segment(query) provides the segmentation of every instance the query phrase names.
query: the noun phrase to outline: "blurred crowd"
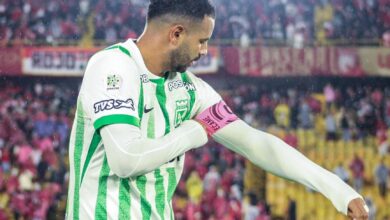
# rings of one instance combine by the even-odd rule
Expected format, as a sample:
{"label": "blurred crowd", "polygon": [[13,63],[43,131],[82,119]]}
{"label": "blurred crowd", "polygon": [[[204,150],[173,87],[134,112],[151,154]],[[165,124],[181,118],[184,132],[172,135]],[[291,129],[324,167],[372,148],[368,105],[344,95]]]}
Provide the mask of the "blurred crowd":
{"label": "blurred crowd", "polygon": [[[266,41],[286,42],[297,47],[310,43],[326,44],[333,40],[350,43],[361,42],[362,39],[378,43],[379,38],[390,41],[390,2],[386,0],[237,0],[214,0],[217,11],[217,18],[214,36],[214,40],[223,42],[240,42],[243,46]],[[41,43],[46,44],[57,43],[62,41],[77,42],[85,37],[108,44],[131,37],[135,38],[142,33],[145,20],[148,2],[147,0],[70,0],[66,1],[58,0],[2,0],[0,4],[0,40],[3,44],[12,41],[16,43]]]}
{"label": "blurred crowd", "polygon": [[61,204],[65,208],[66,200],[66,181],[68,177],[67,154],[69,130],[72,122],[72,107],[75,101],[71,90],[48,84],[31,84],[28,88],[23,88],[19,85],[14,85],[7,80],[7,85],[2,85],[0,91],[0,165],[0,219],[55,219],[55,215]]}
{"label": "blurred crowd", "polygon": [[271,125],[276,125],[287,130],[296,129],[315,129],[320,135],[324,134],[327,140],[343,139],[344,141],[361,140],[370,135],[376,136],[379,143],[387,141],[386,132],[390,125],[390,87],[377,87],[367,84],[363,85],[340,87],[335,87],[328,83],[323,87],[321,91],[313,91],[313,88],[296,87],[284,88],[275,88],[273,91],[268,88],[256,85],[242,85],[232,90],[232,94],[226,95],[225,99],[235,112],[242,116],[245,121],[256,126],[260,126],[264,131]]}
{"label": "blurred crowd", "polygon": [[[10,80],[0,87],[0,158],[0,219],[60,219],[65,215],[67,184],[68,177],[67,145],[75,107],[77,88],[72,88],[68,85],[35,82],[22,85]],[[389,143],[385,132],[390,126],[390,88],[365,86],[347,87],[338,87],[328,84],[316,92],[302,87],[296,88],[278,88],[274,90],[264,89],[260,86],[244,85],[220,91],[228,105],[245,121],[258,129],[265,130],[275,126],[286,130],[285,141],[299,150],[298,141],[295,130],[316,130],[319,136],[329,141],[342,140],[346,142],[364,140],[368,137],[376,138],[379,145],[377,151],[384,156],[389,155]],[[185,168],[173,200],[173,204],[177,219],[216,219],[233,220],[237,219],[260,220],[270,219],[272,208],[264,201],[244,189],[244,182],[245,163],[244,158],[210,141],[207,146],[187,153]],[[335,170],[336,174],[347,181],[353,179],[353,185],[359,192],[363,184],[358,179],[364,171],[363,159],[355,155],[348,168],[342,166]],[[382,196],[386,197],[389,169],[385,163],[380,163],[374,172]],[[354,174],[350,179],[348,173]]]}

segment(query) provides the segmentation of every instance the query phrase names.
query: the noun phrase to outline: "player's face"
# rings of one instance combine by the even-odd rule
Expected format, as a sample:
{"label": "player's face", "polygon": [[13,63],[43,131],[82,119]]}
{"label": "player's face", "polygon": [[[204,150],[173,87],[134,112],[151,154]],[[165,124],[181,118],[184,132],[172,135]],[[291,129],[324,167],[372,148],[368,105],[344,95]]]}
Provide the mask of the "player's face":
{"label": "player's face", "polygon": [[214,27],[214,19],[210,17],[206,16],[202,22],[194,27],[194,29],[190,31],[186,38],[184,39],[182,44],[176,49],[171,52],[170,56],[171,70],[175,72],[183,72],[195,62],[195,61],[199,60],[202,56],[207,54],[208,45],[208,41],[212,34]]}

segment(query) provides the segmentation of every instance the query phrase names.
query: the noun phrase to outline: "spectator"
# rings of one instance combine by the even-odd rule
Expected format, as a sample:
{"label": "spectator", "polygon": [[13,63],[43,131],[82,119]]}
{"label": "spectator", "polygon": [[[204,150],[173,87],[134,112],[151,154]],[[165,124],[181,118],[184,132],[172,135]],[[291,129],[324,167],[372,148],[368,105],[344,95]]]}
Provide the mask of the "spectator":
{"label": "spectator", "polygon": [[289,198],[287,213],[287,218],[285,219],[290,220],[296,220],[297,218],[297,212],[296,201],[291,198]]}
{"label": "spectator", "polygon": [[213,165],[211,165],[208,172],[206,174],[204,178],[203,184],[203,188],[205,192],[211,192],[216,191],[221,178],[219,173],[217,172],[217,168]]}
{"label": "spectator", "polygon": [[385,117],[384,117],[388,128],[390,128],[390,97],[387,97],[385,103],[384,109],[385,113],[384,112]]}
{"label": "spectator", "polygon": [[388,140],[383,140],[380,144],[378,148],[378,152],[380,156],[386,156],[389,152],[389,148],[390,150]]}
{"label": "spectator", "polygon": [[337,140],[337,129],[336,120],[332,112],[330,110],[326,115],[325,123],[326,125],[326,140],[334,141]]}
{"label": "spectator", "polygon": [[203,191],[202,180],[199,176],[196,170],[194,171],[192,171],[189,177],[186,182],[186,188],[190,199],[193,203],[198,204],[200,202]]}
{"label": "spectator", "polygon": [[337,167],[334,168],[333,172],[341,179],[345,182],[348,183],[349,181],[349,174],[346,169],[345,167],[344,167],[342,162],[340,162]]}
{"label": "spectator", "polygon": [[300,124],[300,127],[304,129],[309,129],[313,127],[312,112],[312,111],[306,99],[302,98],[300,104],[298,116]]}
{"label": "spectator", "polygon": [[225,214],[228,213],[229,205],[229,199],[228,201],[225,191],[222,189],[224,188],[218,188],[217,193],[217,197],[213,203],[214,207],[215,217],[216,219],[220,219],[224,218]]}
{"label": "spectator", "polygon": [[327,109],[329,111],[332,105],[335,101],[336,97],[336,93],[333,87],[329,82],[324,88],[324,93]]}
{"label": "spectator", "polygon": [[241,198],[240,191],[237,186],[238,185],[232,185],[229,196],[229,205],[227,215],[228,216],[235,220],[237,219],[241,219],[242,217],[242,213]]}
{"label": "spectator", "polygon": [[296,135],[292,130],[288,129],[286,129],[286,133],[283,139],[286,143],[295,148],[298,148],[298,139]]}
{"label": "spectator", "polygon": [[355,154],[353,159],[350,164],[349,167],[352,173],[353,177],[353,185],[354,189],[358,192],[360,192],[363,186],[364,176],[364,163],[362,159],[356,154]]}
{"label": "spectator", "polygon": [[379,191],[380,194],[383,199],[385,199],[387,194],[387,186],[389,174],[389,170],[386,166],[384,162],[384,159],[382,158],[380,163],[377,166],[375,170],[375,176]]}
{"label": "spectator", "polygon": [[258,202],[258,201],[255,194],[251,193],[249,193],[249,203],[244,210],[244,219],[247,220],[256,220],[260,215],[260,211],[257,206]]}
{"label": "spectator", "polygon": [[351,130],[352,124],[350,115],[343,106],[340,110],[340,120],[339,124],[342,132],[342,139],[347,142],[349,142],[351,139]]}
{"label": "spectator", "polygon": [[375,205],[372,199],[370,199],[372,198],[368,196],[365,198],[366,204],[367,206],[370,211],[369,210],[368,216],[368,220],[375,220],[376,218],[376,212],[377,210]]}
{"label": "spectator", "polygon": [[277,125],[283,128],[289,128],[290,126],[290,108],[287,104],[285,99],[283,98],[282,98],[279,104],[276,106],[274,111],[274,115],[276,122]]}

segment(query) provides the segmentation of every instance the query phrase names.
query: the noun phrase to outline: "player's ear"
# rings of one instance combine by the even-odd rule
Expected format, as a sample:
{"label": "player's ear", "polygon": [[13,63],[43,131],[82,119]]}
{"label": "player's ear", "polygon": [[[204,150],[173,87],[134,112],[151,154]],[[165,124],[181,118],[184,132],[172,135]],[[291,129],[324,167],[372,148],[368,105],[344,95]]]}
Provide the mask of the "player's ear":
{"label": "player's ear", "polygon": [[182,25],[176,24],[178,25],[174,25],[170,28],[169,35],[169,39],[170,43],[176,46],[180,44],[183,39],[183,38],[185,34],[185,29]]}

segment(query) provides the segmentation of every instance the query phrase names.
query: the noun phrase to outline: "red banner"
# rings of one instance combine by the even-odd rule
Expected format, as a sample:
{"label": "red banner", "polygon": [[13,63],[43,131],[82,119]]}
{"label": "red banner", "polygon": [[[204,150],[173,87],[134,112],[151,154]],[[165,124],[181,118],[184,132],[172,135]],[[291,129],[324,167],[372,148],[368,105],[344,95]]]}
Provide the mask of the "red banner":
{"label": "red banner", "polygon": [[0,75],[20,75],[22,71],[21,70],[21,58],[20,49],[18,48],[14,48],[10,47],[12,48],[0,48]]}
{"label": "red banner", "polygon": [[[196,65],[189,69],[195,73],[216,73],[221,66],[219,66],[220,52],[222,56],[224,65],[221,67],[230,74],[257,76],[306,76],[323,75],[328,76],[332,75],[337,76],[390,76],[390,48],[366,47],[345,48],[343,47],[319,47],[299,49],[284,47],[273,47],[269,48],[263,47],[245,48],[231,47],[225,48],[211,47],[207,56],[202,58]],[[55,47],[36,47],[14,48],[0,48],[0,75],[17,75],[22,74],[53,76],[82,76],[85,67],[89,58],[101,48]]]}
{"label": "red banner", "polygon": [[363,76],[366,71],[361,64],[361,56],[356,48],[345,48],[323,47],[309,48],[299,49],[283,47],[273,47],[269,48],[263,47],[242,49],[244,48],[234,48],[230,47],[222,50],[226,70],[231,74],[238,74],[256,76],[300,76],[323,75],[354,76]]}
{"label": "red banner", "polygon": [[[23,74],[34,75],[61,76],[82,76],[88,61],[91,56],[101,48],[93,48],[89,49],[74,47],[28,47],[22,49],[23,60],[22,65]],[[219,51],[217,47],[210,47],[207,56],[201,58],[190,70],[195,73],[214,73],[218,71],[219,55]]]}
{"label": "red banner", "polygon": [[22,65],[23,74],[36,75],[59,76],[82,76],[84,72],[86,66],[89,59],[100,48],[93,48],[89,49],[76,47],[27,47],[22,49],[22,54],[23,58]]}

